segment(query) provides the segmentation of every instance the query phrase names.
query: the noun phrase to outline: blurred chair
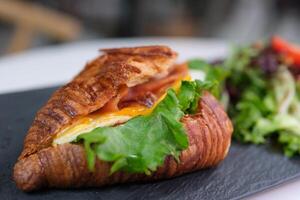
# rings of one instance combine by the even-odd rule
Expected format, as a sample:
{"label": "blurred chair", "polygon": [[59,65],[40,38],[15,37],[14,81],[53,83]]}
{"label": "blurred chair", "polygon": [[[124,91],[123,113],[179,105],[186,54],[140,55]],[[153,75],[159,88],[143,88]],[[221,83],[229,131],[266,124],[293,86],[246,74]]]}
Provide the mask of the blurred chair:
{"label": "blurred chair", "polygon": [[46,35],[54,40],[61,41],[70,41],[78,38],[80,34],[81,28],[80,22],[71,17],[53,10],[28,2],[24,1],[10,0],[0,0],[0,20],[11,23],[15,26],[15,31],[8,46],[7,51],[9,53],[21,51],[30,47],[33,40],[36,34],[41,33]]}

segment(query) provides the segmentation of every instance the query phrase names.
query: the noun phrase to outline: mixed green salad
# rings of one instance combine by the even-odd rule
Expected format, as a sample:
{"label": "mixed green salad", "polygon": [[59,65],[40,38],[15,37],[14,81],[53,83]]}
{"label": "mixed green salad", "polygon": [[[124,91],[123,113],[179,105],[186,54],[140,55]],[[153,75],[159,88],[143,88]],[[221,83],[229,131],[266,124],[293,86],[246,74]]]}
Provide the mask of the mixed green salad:
{"label": "mixed green salad", "polygon": [[242,142],[260,144],[270,141],[279,144],[287,156],[292,156],[300,153],[300,54],[300,48],[290,44],[279,37],[273,37],[270,41],[257,43],[246,47],[236,47],[228,59],[209,64],[201,60],[191,60],[188,66],[192,69],[198,69],[206,72],[208,77],[213,76],[215,81],[221,83],[219,88],[220,98],[224,105],[234,125],[234,138]]}

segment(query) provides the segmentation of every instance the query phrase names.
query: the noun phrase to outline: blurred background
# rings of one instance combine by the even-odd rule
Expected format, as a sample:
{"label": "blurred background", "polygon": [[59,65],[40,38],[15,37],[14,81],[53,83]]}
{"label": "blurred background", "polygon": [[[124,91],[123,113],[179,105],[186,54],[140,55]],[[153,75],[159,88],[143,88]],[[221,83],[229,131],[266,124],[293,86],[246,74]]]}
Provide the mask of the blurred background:
{"label": "blurred background", "polygon": [[175,36],[224,39],[229,41],[246,43],[258,39],[263,39],[273,34],[279,34],[292,41],[300,43],[300,0],[294,0],[171,0],[58,0],[0,0],[0,55],[23,51],[27,49],[48,45],[54,45],[69,42],[111,37],[137,37],[160,36]]}

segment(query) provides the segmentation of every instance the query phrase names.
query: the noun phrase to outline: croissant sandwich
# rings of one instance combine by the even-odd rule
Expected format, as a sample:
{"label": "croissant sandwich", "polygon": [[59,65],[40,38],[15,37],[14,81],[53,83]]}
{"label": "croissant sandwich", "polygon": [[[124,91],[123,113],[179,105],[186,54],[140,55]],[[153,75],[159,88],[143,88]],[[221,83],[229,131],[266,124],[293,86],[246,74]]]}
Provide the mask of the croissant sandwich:
{"label": "croissant sandwich", "polygon": [[18,188],[25,191],[31,191],[43,188],[63,188],[96,187],[118,183],[137,181],[149,181],[174,177],[186,173],[216,165],[226,157],[230,145],[233,128],[230,120],[213,95],[209,92],[211,87],[209,83],[198,80],[190,80],[187,64],[175,64],[177,54],[165,46],[145,46],[145,47],[111,49],[102,49],[103,54],[91,62],[70,82],[56,91],[47,102],[37,113],[25,139],[23,150],[14,167],[13,178]]}

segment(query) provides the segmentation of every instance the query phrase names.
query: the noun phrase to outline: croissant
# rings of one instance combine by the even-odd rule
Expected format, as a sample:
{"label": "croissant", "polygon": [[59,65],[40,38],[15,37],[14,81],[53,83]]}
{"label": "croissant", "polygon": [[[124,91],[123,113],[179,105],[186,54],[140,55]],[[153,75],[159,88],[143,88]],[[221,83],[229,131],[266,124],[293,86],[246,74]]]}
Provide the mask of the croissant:
{"label": "croissant", "polygon": [[113,111],[135,104],[139,104],[149,107],[153,106],[155,101],[177,80],[187,75],[187,64],[175,65],[177,54],[165,46],[145,46],[145,47],[110,49],[103,49],[104,54],[87,64],[83,70],[69,83],[57,90],[43,107],[37,113],[24,141],[24,148],[14,167],[13,178],[18,188],[24,191],[31,191],[43,188],[63,188],[96,187],[118,183],[138,181],[149,181],[174,177],[186,173],[216,165],[226,157],[230,146],[233,128],[230,120],[222,107],[210,93],[205,91],[198,102],[197,112],[193,114],[186,114],[180,120],[187,134],[189,146],[180,153],[179,161],[170,155],[166,156],[164,163],[149,175],[142,173],[133,173],[121,171],[110,173],[112,163],[96,159],[94,171],[89,170],[85,150],[82,144],[63,140],[60,136],[63,131],[81,122],[82,118],[100,110]]}

